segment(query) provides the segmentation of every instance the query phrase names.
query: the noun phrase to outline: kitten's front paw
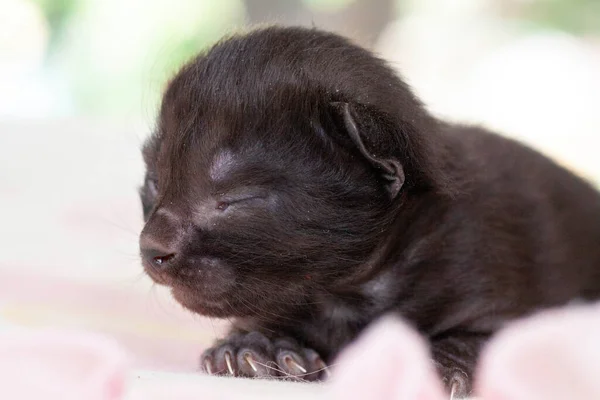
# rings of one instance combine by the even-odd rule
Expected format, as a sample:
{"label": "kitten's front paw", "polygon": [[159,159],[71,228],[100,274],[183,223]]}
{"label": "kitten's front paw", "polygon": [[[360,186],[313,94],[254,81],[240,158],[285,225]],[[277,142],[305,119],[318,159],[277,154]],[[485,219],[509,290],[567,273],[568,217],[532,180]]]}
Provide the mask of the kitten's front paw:
{"label": "kitten's front paw", "polygon": [[218,343],[213,347],[205,351],[201,357],[200,364],[203,371],[210,374],[251,377],[285,377],[293,379],[312,381],[321,380],[329,376],[325,364],[317,353],[310,349],[302,348],[297,342],[290,338],[283,338],[272,341],[259,332],[251,332],[246,334],[233,334]]}

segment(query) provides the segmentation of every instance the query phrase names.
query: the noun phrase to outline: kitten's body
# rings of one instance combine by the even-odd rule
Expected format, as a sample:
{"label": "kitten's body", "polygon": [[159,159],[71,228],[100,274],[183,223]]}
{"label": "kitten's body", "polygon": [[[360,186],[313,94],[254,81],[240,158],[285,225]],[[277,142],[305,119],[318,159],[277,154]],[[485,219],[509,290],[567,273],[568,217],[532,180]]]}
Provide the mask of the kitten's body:
{"label": "kitten's body", "polygon": [[[289,326],[278,319],[271,328],[302,338],[304,342],[329,360],[370,322],[387,312],[397,312],[433,340],[453,332],[485,337],[500,328],[508,321],[546,307],[565,304],[574,299],[594,300],[599,297],[600,267],[600,223],[590,223],[600,219],[600,200],[597,193],[588,185],[544,157],[518,143],[476,128],[461,126],[447,126],[445,142],[453,144],[453,152],[461,161],[461,172],[468,174],[454,198],[441,201],[437,196],[423,197],[402,214],[403,222],[396,225],[397,231],[388,256],[381,266],[381,272],[347,292],[331,293],[316,297],[312,312],[307,317],[295,316]],[[582,255],[582,249],[589,251],[598,261],[590,263],[589,254]],[[471,372],[474,365],[465,363],[462,367]],[[255,320],[243,322],[250,330]],[[561,242],[560,238],[570,238],[569,243]]]}
{"label": "kitten's body", "polygon": [[517,143],[477,128],[445,124],[429,115],[406,87],[382,61],[339,37],[312,29],[270,28],[226,40],[185,67],[171,83],[164,99],[158,130],[143,150],[149,172],[142,193],[147,222],[140,241],[146,269],[155,280],[173,287],[173,294],[185,307],[199,313],[236,319],[234,334],[204,355],[202,365],[210,371],[254,376],[272,374],[261,365],[273,361],[286,373],[308,372],[308,378],[318,377],[319,357],[328,362],[369,323],[386,312],[397,312],[429,338],[434,357],[449,385],[456,384],[467,392],[470,378],[482,343],[505,322],[545,307],[563,304],[575,298],[590,300],[600,297],[600,196],[591,186],[537,153]]}

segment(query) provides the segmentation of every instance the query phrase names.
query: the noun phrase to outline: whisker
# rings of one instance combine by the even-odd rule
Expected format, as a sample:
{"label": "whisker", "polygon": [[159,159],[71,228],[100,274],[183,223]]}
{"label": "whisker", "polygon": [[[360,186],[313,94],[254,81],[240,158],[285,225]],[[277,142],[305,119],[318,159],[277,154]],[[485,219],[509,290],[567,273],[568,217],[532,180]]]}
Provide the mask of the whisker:
{"label": "whisker", "polygon": [[298,374],[291,374],[279,368],[277,364],[274,364],[278,367],[274,367],[268,364],[262,363],[253,359],[252,359],[254,363],[262,366],[268,369],[272,370],[285,375],[283,376],[273,378],[280,379],[293,378],[298,379],[302,382],[310,382],[305,379],[300,379],[303,377],[317,373],[325,371],[328,377],[330,376],[330,368],[338,364],[333,364],[329,366],[325,366],[316,370],[309,372]]}

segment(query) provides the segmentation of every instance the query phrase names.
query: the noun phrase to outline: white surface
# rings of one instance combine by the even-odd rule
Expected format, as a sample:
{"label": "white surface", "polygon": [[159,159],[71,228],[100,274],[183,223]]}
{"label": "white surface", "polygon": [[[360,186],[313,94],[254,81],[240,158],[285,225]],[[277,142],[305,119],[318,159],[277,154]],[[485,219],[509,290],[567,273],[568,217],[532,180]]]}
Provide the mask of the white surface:
{"label": "white surface", "polygon": [[139,371],[131,377],[129,382],[131,386],[125,400],[160,400],[175,399],[179,400],[188,399],[263,399],[279,398],[287,400],[314,400],[326,398],[325,384],[314,384],[287,382],[281,381],[219,377],[196,374],[183,374],[161,373],[150,371]]}

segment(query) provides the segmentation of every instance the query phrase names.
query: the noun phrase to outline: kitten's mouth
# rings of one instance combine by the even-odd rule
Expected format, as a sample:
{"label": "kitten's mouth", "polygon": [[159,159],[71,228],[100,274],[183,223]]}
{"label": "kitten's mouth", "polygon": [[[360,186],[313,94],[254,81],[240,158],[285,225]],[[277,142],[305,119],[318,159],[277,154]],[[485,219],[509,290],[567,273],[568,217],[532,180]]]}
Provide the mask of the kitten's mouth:
{"label": "kitten's mouth", "polygon": [[[145,272],[156,283],[170,288],[173,298],[185,308],[197,314],[219,318],[232,317],[240,314],[240,309],[234,306],[235,300],[232,296],[235,280],[225,267],[213,260],[214,264],[208,264],[205,259],[203,263],[180,265],[175,270],[161,269],[147,262],[142,262]],[[211,265],[220,268],[210,268]]]}
{"label": "kitten's mouth", "polygon": [[146,273],[154,282],[158,284],[167,286],[171,286],[172,282],[172,278],[165,272],[161,271],[149,264],[143,261],[143,267]]}

